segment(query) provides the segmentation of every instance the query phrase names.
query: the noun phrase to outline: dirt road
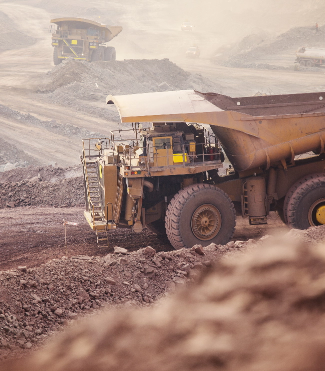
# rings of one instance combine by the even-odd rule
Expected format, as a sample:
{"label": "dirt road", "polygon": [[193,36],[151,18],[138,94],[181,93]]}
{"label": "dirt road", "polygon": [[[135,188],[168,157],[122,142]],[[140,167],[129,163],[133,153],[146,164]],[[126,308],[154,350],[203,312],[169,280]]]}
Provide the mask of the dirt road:
{"label": "dirt road", "polygon": [[[167,240],[160,239],[154,234],[147,231],[137,234],[127,229],[119,229],[109,234],[110,247],[98,247],[96,243],[96,237],[85,220],[83,214],[83,208],[54,208],[20,207],[22,208],[4,209],[0,210],[0,270],[15,268],[20,265],[37,266],[50,260],[64,256],[84,255],[95,256],[104,256],[113,251],[114,246],[124,247],[129,251],[135,251],[149,245],[157,251],[172,251],[173,249]],[[289,229],[274,215],[273,220],[271,216],[269,225],[255,226],[249,226],[247,220],[238,218],[237,225],[233,240],[239,240],[246,241],[253,238],[259,238],[266,234],[279,233],[279,229],[285,232]],[[67,249],[65,243],[63,220],[78,223],[78,226],[67,226]]]}

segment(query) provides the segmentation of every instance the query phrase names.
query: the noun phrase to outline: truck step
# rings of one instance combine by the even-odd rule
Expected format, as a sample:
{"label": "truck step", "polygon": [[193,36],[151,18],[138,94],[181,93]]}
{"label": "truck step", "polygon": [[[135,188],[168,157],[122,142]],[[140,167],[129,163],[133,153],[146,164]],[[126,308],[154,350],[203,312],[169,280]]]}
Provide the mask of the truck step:
{"label": "truck step", "polygon": [[107,230],[105,229],[102,230],[96,229],[96,235],[97,245],[99,248],[102,247],[109,247],[108,234]]}

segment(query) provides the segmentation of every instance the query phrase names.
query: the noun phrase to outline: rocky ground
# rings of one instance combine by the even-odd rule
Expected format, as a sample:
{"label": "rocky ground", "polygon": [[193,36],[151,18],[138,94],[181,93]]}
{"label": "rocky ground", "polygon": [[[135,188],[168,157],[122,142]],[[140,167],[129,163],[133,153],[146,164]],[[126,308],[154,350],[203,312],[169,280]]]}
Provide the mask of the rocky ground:
{"label": "rocky ground", "polygon": [[14,354],[17,348],[29,349],[39,344],[50,333],[82,313],[86,313],[93,309],[97,309],[105,305],[114,305],[128,302],[137,305],[146,305],[152,303],[162,297],[177,284],[185,283],[190,273],[210,264],[222,253],[215,245],[203,250],[199,247],[186,251],[158,252],[150,246],[131,253],[120,247],[114,247],[114,253],[101,257],[78,255],[51,260],[46,263],[34,268],[28,268],[22,265],[13,270],[1,272],[1,290],[0,313],[1,329],[0,334],[1,358]]}
{"label": "rocky ground", "polygon": [[[3,366],[3,370],[49,370],[53,371],[114,370],[128,370],[131,364],[133,370],[239,370],[298,370],[321,371],[324,366],[323,348],[325,341],[323,332],[324,320],[324,245],[314,245],[325,239],[325,227],[318,227],[303,231],[291,231],[282,238],[268,236],[254,243],[230,243],[223,247],[213,245],[203,248],[196,246],[189,250],[156,253],[150,246],[128,255],[126,250],[116,248],[115,253],[100,258],[77,256],[53,260],[33,270],[23,267],[1,273],[1,300],[0,304],[1,338],[1,357],[17,353],[24,354],[44,341],[48,333],[77,317],[108,304],[111,310],[85,320],[68,329],[48,346],[30,357],[28,369],[25,361],[15,366],[10,362]],[[178,286],[177,294],[169,295]],[[119,310],[112,310],[112,306],[118,306]]]}
{"label": "rocky ground", "polygon": [[[162,239],[148,231],[138,234],[134,233],[127,229],[119,229],[109,234],[110,246],[97,246],[94,232],[89,227],[83,216],[83,189],[81,173],[81,166],[64,169],[51,166],[49,167],[30,167],[23,169],[14,169],[0,173],[0,271],[0,358],[11,357],[24,350],[38,346],[52,331],[56,331],[71,319],[105,305],[115,305],[127,302],[142,306],[155,302],[174,286],[185,282],[194,275],[189,273],[204,266],[208,266],[226,252],[241,250],[250,238],[258,238],[267,232],[281,228],[284,232],[287,230],[279,219],[274,215],[270,226],[248,226],[246,220],[239,219],[233,240],[225,247],[212,245],[203,251],[200,247],[189,250],[174,251],[167,240]],[[77,226],[67,225],[65,236],[64,221],[77,223]]]}
{"label": "rocky ground", "polygon": [[84,195],[82,177],[82,170],[81,166],[67,169],[57,168],[51,166],[46,168],[40,167],[29,167],[25,169],[14,169],[0,174],[1,191],[0,192],[0,208],[8,208],[28,206],[39,206],[62,207],[80,206],[84,204]]}
{"label": "rocky ground", "polygon": [[118,122],[119,118],[115,109],[110,107],[99,108],[95,102],[105,102],[106,96],[110,94],[115,95],[145,93],[159,91],[182,90],[191,89],[205,92],[221,90],[221,86],[200,75],[187,72],[168,59],[137,60],[129,60],[91,63],[68,60],[55,67],[44,76],[41,84],[37,84],[38,98],[53,104],[72,106],[77,110],[84,111],[95,116],[99,116],[105,119]]}
{"label": "rocky ground", "polygon": [[[308,47],[315,47],[324,48],[323,41],[325,33],[325,26],[320,26],[317,33],[314,27],[310,26],[308,27],[296,27],[276,36],[266,33],[253,34],[245,37],[239,42],[227,48],[223,47],[217,50],[213,59],[215,63],[220,63],[225,66],[236,67],[271,69],[293,69],[296,56],[296,52],[298,48],[303,46]],[[306,71],[306,67],[301,69]]]}

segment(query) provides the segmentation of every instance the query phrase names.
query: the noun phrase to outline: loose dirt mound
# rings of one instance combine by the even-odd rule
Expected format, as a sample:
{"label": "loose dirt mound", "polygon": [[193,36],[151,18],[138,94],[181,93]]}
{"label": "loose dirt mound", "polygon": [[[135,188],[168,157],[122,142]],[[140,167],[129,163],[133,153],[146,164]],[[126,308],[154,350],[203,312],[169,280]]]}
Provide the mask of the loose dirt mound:
{"label": "loose dirt mound", "polygon": [[286,67],[273,64],[274,56],[290,54],[292,55],[291,69],[295,60],[295,53],[298,48],[302,46],[311,47],[324,47],[323,41],[325,33],[325,26],[319,27],[319,32],[316,32],[315,28],[309,27],[299,27],[293,28],[275,38],[268,35],[251,35],[247,36],[237,44],[226,50],[224,48],[217,50],[214,59],[215,63],[220,63],[226,66],[235,67],[266,68],[279,69]]}
{"label": "loose dirt mound", "polygon": [[53,260],[37,268],[32,268],[21,267],[15,270],[0,272],[0,358],[14,354],[16,348],[29,348],[40,343],[49,333],[81,313],[87,312],[91,309],[97,309],[105,304],[115,305],[125,303],[143,306],[151,303],[164,296],[166,292],[178,285],[184,284],[190,277],[194,277],[201,268],[208,265],[221,254],[221,250],[217,249],[215,245],[203,249],[199,247],[189,250],[182,250],[170,252],[156,252],[153,248],[147,247],[130,254],[124,248],[115,248],[115,253],[102,257],[77,256]]}
{"label": "loose dirt mound", "polygon": [[38,90],[44,92],[64,91],[64,88],[73,84],[75,97],[82,99],[92,98],[92,94],[100,92],[107,94],[127,94],[180,89],[200,89],[206,91],[216,87],[215,84],[199,75],[193,75],[179,67],[167,59],[159,60],[131,60],[104,62],[91,63],[69,60],[55,67],[48,74],[50,81]]}
{"label": "loose dirt mound", "polygon": [[31,46],[38,40],[23,33],[17,29],[14,22],[4,13],[0,11],[0,53],[9,50],[23,48]]}
{"label": "loose dirt mound", "polygon": [[[43,97],[52,103],[75,106],[79,110],[84,110],[90,108],[94,103],[89,104],[89,101],[93,102],[97,101],[104,102],[107,95],[112,93],[113,95],[139,93],[173,90],[192,89],[206,92],[209,91],[220,91],[221,87],[200,75],[192,74],[185,71],[167,59],[161,60],[132,60],[90,63],[71,60],[66,61],[52,69],[47,75],[45,79],[46,82],[38,88],[39,93],[43,93]],[[93,108],[93,114],[102,115],[102,109],[97,107]],[[115,116],[110,118],[117,120],[116,112]],[[88,101],[87,107],[84,101]],[[109,109],[106,108],[106,115]]]}
{"label": "loose dirt mound", "polygon": [[24,169],[14,169],[0,174],[0,208],[24,206],[44,206],[63,207],[80,206],[84,205],[84,194],[82,176],[82,166],[65,169],[50,166],[48,167],[31,167]]}
{"label": "loose dirt mound", "polygon": [[[294,237],[297,233],[291,232],[283,242],[273,240],[268,246],[265,241],[251,252],[224,259],[212,269],[205,270],[200,279],[174,296],[166,299],[153,308],[127,309],[105,313],[77,324],[56,339],[47,349],[35,354],[30,362],[30,370],[64,371],[105,370],[165,370],[231,370],[268,371],[279,370],[294,371],[298,370],[321,371],[325,366],[324,350],[325,340],[324,330],[325,320],[324,306],[325,288],[324,280],[325,262],[324,246],[311,246],[297,242]],[[44,334],[43,317],[49,323],[55,319],[71,316],[61,304],[69,298],[69,310],[80,307],[91,301],[95,306],[102,302],[102,296],[117,297],[143,302],[145,297],[157,298],[169,285],[163,279],[171,275],[182,281],[201,256],[184,251],[153,255],[152,249],[148,248],[133,255],[132,260],[122,263],[127,258],[119,257],[100,262],[89,260],[52,262],[41,269],[46,273],[40,284],[35,278],[35,271],[19,271],[3,274],[9,304],[3,306],[2,318],[7,336],[14,330],[25,347],[32,347],[29,337],[34,327]],[[59,290],[54,284],[49,291],[50,280],[55,273],[58,283],[62,274],[73,276],[65,290]],[[126,270],[120,267],[124,264],[134,264],[134,269],[138,274],[116,279],[116,274],[123,274]],[[20,330],[18,313],[24,314],[28,329]],[[12,294],[11,286],[18,290],[19,285],[21,292],[20,301]],[[62,298],[59,305],[51,305],[52,291],[57,299]],[[71,267],[84,273],[78,278],[70,271]],[[311,229],[315,234],[317,230],[324,237],[324,227]],[[304,232],[298,232],[297,238],[309,239]],[[134,280],[139,277],[147,280],[135,284]],[[208,255],[214,251],[212,247],[204,250]],[[87,291],[83,285],[90,283],[91,289]],[[172,269],[167,272],[166,268],[174,261]],[[17,314],[10,313],[11,308],[17,308]],[[43,294],[38,291],[41,286],[46,288]],[[88,281],[92,270],[94,280]],[[36,321],[30,325],[29,320]]]}
{"label": "loose dirt mound", "polygon": [[39,165],[38,161],[34,158],[19,148],[14,144],[6,141],[0,138],[0,172],[9,170],[16,167],[25,167],[32,164],[35,165]]}

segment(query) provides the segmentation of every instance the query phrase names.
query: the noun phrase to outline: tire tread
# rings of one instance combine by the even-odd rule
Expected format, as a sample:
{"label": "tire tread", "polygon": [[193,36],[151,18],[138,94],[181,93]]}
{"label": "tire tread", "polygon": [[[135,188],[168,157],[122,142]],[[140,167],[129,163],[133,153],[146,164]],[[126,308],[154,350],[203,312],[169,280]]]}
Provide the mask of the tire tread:
{"label": "tire tread", "polygon": [[325,174],[321,173],[316,173],[303,177],[290,188],[286,196],[284,204],[284,214],[288,225],[293,228],[299,228],[297,221],[297,207],[302,198],[311,191],[319,187],[320,186],[325,185]]}
{"label": "tire tread", "polygon": [[[187,248],[181,236],[179,228],[182,212],[183,206],[185,202],[192,198],[195,198],[197,194],[206,189],[216,190],[222,194],[225,198],[229,200],[229,205],[235,220],[236,216],[235,209],[233,204],[226,193],[221,189],[209,184],[204,184],[200,183],[200,184],[191,185],[180,191],[176,194],[169,204],[167,209],[165,221],[166,230],[167,236],[170,242],[175,249]],[[229,239],[232,237],[235,229],[235,222],[233,226],[229,231]]]}

